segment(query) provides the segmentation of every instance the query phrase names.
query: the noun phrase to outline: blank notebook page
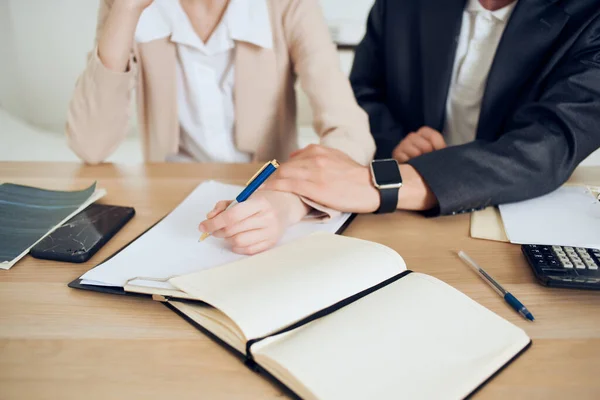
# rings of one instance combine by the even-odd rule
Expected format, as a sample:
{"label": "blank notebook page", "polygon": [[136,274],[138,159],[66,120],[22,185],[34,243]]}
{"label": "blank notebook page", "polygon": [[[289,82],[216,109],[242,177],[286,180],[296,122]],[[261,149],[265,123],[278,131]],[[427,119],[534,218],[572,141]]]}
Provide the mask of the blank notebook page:
{"label": "blank notebook page", "polygon": [[175,278],[170,281],[178,289],[219,309],[238,325],[247,339],[254,339],[278,330],[394,276],[405,270],[404,261],[397,253],[386,247],[372,242],[326,233],[317,233],[255,256],[213,269]]}
{"label": "blank notebook page", "polygon": [[270,338],[253,346],[252,351],[259,364],[273,365],[273,361],[297,379],[311,394],[299,394],[304,398],[334,399],[458,399],[466,396],[531,342],[524,331],[496,315],[453,288],[431,277],[416,273],[411,274],[324,318],[315,321],[279,338]]}

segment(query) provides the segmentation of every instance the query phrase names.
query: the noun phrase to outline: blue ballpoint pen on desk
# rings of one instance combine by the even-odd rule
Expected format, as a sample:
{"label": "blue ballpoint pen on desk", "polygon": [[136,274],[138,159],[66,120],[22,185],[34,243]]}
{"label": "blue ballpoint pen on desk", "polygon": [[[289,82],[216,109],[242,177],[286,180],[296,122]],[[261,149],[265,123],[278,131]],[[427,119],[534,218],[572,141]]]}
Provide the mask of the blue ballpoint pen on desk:
{"label": "blue ballpoint pen on desk", "polygon": [[533,321],[534,317],[520,301],[510,293],[507,291],[499,284],[482,268],[472,259],[467,254],[461,251],[458,254],[461,259],[481,276],[499,295],[503,297],[508,304],[526,319]]}
{"label": "blue ballpoint pen on desk", "polygon": [[[245,188],[227,208],[227,210],[242,202],[246,201],[278,168],[279,164],[276,160],[272,160],[264,165],[247,183]],[[199,240],[200,243],[210,236],[210,233],[203,233]]]}

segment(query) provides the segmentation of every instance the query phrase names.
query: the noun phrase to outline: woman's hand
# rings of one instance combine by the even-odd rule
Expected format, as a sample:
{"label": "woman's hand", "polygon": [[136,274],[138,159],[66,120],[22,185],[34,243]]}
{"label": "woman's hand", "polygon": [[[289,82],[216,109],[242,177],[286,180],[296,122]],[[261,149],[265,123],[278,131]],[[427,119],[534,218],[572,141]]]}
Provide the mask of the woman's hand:
{"label": "woman's hand", "polygon": [[135,32],[140,16],[145,9],[152,4],[154,0],[115,0],[112,5],[102,30],[102,33],[98,40],[98,56],[105,67],[116,72],[126,72],[128,69],[130,56],[133,45]]}
{"label": "woman's hand", "polygon": [[300,221],[309,211],[309,207],[295,194],[262,190],[256,192],[246,201],[226,210],[231,201],[220,201],[207,216],[207,220],[203,221],[199,227],[200,231],[211,233],[214,237],[224,239],[231,247],[235,253],[250,255],[262,252],[275,246],[287,227]]}
{"label": "woman's hand", "polygon": [[126,3],[130,3],[128,5],[133,8],[142,11],[153,3],[154,0],[127,0],[122,2]]}

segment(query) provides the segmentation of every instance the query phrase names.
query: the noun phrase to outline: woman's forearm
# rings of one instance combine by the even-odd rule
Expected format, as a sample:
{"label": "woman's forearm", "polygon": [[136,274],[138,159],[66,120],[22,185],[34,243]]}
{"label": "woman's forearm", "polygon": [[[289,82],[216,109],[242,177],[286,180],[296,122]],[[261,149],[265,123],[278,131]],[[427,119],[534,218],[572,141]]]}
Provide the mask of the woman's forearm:
{"label": "woman's forearm", "polygon": [[98,55],[104,66],[111,70],[118,72],[127,72],[130,54],[133,44],[136,27],[144,8],[137,5],[133,5],[126,1],[115,1],[112,6],[98,41]]}

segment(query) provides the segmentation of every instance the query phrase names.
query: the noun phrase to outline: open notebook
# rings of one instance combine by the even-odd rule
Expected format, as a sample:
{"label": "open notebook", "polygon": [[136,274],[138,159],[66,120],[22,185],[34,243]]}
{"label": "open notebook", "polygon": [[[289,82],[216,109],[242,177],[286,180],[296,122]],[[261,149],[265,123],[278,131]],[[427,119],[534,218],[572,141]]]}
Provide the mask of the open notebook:
{"label": "open notebook", "polygon": [[164,302],[200,329],[243,358],[250,367],[275,380],[303,399],[400,399],[459,399],[469,395],[524,350],[531,342],[526,333],[446,284],[432,277],[407,270],[403,259],[391,249],[375,243],[327,233],[315,233],[252,257],[242,259],[214,268],[174,277],[167,281],[174,289],[171,295],[157,295],[154,289],[126,285],[125,290],[153,294],[154,299]]}
{"label": "open notebook", "polygon": [[[130,285],[157,289],[155,293],[170,293],[175,289],[168,281],[169,277],[191,273],[239,260],[246,257],[232,252],[221,239],[210,237],[202,242],[197,241],[201,234],[197,226],[218,201],[226,199],[234,199],[244,187],[226,184],[214,181],[208,181],[201,184],[177,207],[157,224],[112,257],[86,273],[79,279],[71,283],[70,287],[111,292],[121,292],[123,287]],[[280,241],[280,245],[318,231],[335,233],[342,231],[352,216],[345,213],[322,224],[308,219],[289,228]]]}

